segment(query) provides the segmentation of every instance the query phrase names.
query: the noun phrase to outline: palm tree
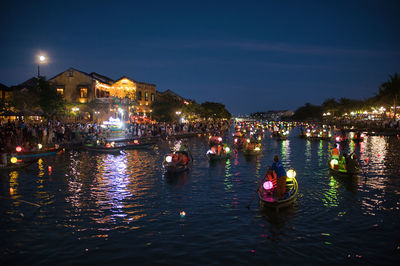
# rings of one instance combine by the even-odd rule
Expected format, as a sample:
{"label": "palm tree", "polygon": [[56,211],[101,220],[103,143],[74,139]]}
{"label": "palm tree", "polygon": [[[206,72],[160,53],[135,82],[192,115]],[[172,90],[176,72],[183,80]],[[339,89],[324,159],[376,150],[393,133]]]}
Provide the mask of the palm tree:
{"label": "palm tree", "polygon": [[378,96],[390,105],[393,104],[394,111],[394,115],[393,118],[395,118],[396,114],[396,108],[398,104],[400,93],[400,78],[399,76],[396,72],[393,76],[389,75],[390,79],[386,82],[381,85],[379,89],[379,93]]}

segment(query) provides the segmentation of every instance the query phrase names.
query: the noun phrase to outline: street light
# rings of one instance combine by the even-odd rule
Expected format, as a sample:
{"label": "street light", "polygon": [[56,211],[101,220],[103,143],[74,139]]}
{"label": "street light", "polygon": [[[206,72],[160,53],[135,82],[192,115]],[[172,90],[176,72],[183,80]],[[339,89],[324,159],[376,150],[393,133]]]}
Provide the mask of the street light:
{"label": "street light", "polygon": [[40,76],[40,65],[46,63],[47,58],[45,58],[47,57],[43,55],[39,55],[38,58],[39,59],[38,62],[38,79]]}

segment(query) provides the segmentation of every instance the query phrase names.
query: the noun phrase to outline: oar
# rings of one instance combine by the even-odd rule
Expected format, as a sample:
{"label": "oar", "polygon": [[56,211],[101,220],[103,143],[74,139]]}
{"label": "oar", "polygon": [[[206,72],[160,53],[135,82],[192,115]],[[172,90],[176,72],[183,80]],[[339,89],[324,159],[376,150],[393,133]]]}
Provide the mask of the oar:
{"label": "oar", "polygon": [[260,186],[258,186],[256,191],[255,192],[254,196],[253,197],[249,203],[246,207],[249,209],[250,209],[250,206],[253,201],[255,198],[259,190]]}

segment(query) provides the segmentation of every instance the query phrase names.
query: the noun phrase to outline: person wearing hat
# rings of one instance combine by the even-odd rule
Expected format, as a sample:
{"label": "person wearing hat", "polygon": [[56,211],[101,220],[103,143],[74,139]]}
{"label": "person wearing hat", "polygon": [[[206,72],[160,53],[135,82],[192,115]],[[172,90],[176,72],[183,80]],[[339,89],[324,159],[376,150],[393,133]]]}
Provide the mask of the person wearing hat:
{"label": "person wearing hat", "polygon": [[270,169],[271,170],[275,172],[277,177],[277,188],[278,198],[279,200],[283,199],[284,196],[286,191],[286,181],[287,177],[286,172],[280,160],[279,159],[278,155],[275,155],[274,157],[274,161]]}

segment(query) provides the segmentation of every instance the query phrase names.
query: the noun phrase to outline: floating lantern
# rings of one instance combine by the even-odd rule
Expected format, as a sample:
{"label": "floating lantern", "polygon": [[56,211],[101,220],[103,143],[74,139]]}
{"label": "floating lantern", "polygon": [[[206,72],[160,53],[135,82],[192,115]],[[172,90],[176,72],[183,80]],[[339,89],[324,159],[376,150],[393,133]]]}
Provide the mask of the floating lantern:
{"label": "floating lantern", "polygon": [[21,152],[22,151],[22,147],[18,146],[17,145],[16,150],[17,152]]}
{"label": "floating lantern", "polygon": [[135,139],[134,142],[134,144],[139,144],[138,140]]}
{"label": "floating lantern", "polygon": [[340,137],[338,137],[340,136],[336,137],[336,141],[339,142],[340,142]]}
{"label": "floating lantern", "polygon": [[294,169],[291,169],[287,171],[287,177],[290,178],[295,178],[296,174],[296,173]]}
{"label": "floating lantern", "polygon": [[167,161],[165,162],[171,163],[172,161],[172,156],[168,156],[170,155],[166,156],[165,160]]}
{"label": "floating lantern", "polygon": [[338,160],[334,159],[333,158],[330,162],[331,168],[334,168],[335,165],[338,165]]}
{"label": "floating lantern", "polygon": [[260,147],[255,147],[254,151],[255,150],[256,151],[260,151]]}
{"label": "floating lantern", "polygon": [[250,143],[250,139],[245,140],[248,142],[246,143]]}
{"label": "floating lantern", "polygon": [[218,140],[220,142],[222,142],[222,137],[219,137]]}
{"label": "floating lantern", "polygon": [[228,153],[230,152],[230,148],[229,147],[225,147],[225,152]]}
{"label": "floating lantern", "polygon": [[236,144],[238,140],[236,139],[234,139],[234,141]]}
{"label": "floating lantern", "polygon": [[52,167],[50,166],[48,166],[48,171],[51,172],[52,171]]}
{"label": "floating lantern", "polygon": [[183,218],[187,215],[186,214],[185,211],[181,211],[180,213],[180,217]]}
{"label": "floating lantern", "polygon": [[108,142],[106,145],[106,148],[110,148],[111,146]]}
{"label": "floating lantern", "polygon": [[18,160],[16,157],[11,157],[10,162],[11,160],[11,163],[15,164],[16,162],[17,164]]}
{"label": "floating lantern", "polygon": [[42,143],[41,145],[39,142],[38,147],[39,150],[42,149],[43,145],[42,147]]}
{"label": "floating lantern", "polygon": [[271,181],[267,181],[263,183],[263,188],[266,190],[271,190],[273,187],[273,183]]}
{"label": "floating lantern", "polygon": [[111,142],[111,147],[114,147],[115,146],[115,142]]}

